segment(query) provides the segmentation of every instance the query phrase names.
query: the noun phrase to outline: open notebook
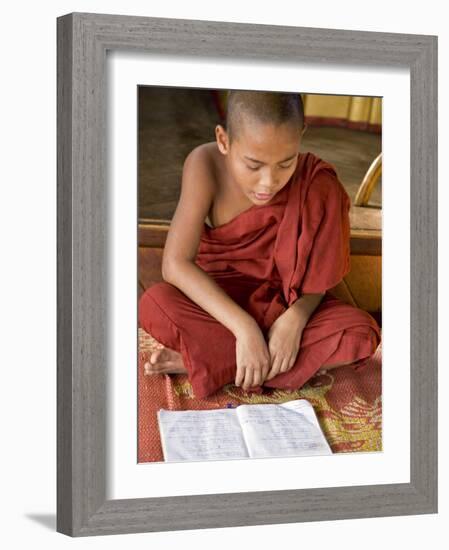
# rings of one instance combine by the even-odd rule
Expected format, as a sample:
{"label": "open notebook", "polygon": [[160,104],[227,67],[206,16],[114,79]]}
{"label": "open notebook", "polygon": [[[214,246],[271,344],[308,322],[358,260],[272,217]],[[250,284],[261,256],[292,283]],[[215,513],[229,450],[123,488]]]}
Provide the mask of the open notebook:
{"label": "open notebook", "polygon": [[328,455],[332,453],[319,424],[312,405],[305,398],[280,404],[239,405],[234,409],[223,409],[192,411],[169,411],[161,408],[157,414],[163,453],[165,461],[185,461],[295,456]]}

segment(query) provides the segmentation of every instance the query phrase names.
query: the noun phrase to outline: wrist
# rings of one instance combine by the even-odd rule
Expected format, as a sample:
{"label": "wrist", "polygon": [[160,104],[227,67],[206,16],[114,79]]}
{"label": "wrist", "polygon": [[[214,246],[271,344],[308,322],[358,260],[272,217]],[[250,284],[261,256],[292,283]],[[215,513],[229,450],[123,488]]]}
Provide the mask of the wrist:
{"label": "wrist", "polygon": [[294,326],[295,329],[299,330],[303,330],[307,323],[308,319],[308,317],[305,312],[301,310],[298,308],[288,308],[290,309],[286,311],[289,311],[291,316],[291,321]]}
{"label": "wrist", "polygon": [[310,317],[318,306],[322,299],[324,295],[323,293],[317,293],[315,294],[304,294],[289,307],[288,311],[291,311],[292,316],[296,321],[300,327],[304,328],[308,321]]}
{"label": "wrist", "polygon": [[296,329],[302,330],[306,325],[308,321],[309,316],[308,311],[298,300],[288,308],[285,313],[289,314],[289,321],[293,324]]}
{"label": "wrist", "polygon": [[242,315],[235,323],[231,330],[235,337],[241,337],[243,334],[252,332],[256,329],[261,330],[255,319],[249,314],[245,312],[245,315]]}

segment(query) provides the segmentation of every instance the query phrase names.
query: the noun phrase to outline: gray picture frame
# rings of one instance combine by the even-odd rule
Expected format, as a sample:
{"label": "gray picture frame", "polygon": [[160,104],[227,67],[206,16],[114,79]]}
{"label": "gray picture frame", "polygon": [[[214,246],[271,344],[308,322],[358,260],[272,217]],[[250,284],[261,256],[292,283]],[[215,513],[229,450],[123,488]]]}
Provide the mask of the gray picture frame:
{"label": "gray picture frame", "polygon": [[[57,18],[57,408],[57,531],[72,536],[79,536],[224,527],[434,513],[437,509],[437,36],[358,31],[86,13],[73,13]],[[108,192],[106,172],[106,51],[117,50],[235,59],[241,58],[269,60],[406,67],[410,69],[411,134],[410,139],[411,334],[410,483],[390,484],[110,500],[106,500],[106,396],[108,360],[107,330],[108,310]]]}

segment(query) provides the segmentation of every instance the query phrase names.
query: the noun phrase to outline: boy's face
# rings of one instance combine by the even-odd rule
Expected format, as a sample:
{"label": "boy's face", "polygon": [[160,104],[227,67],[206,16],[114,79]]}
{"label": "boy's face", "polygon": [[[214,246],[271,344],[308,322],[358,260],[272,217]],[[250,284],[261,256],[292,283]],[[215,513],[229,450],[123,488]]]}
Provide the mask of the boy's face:
{"label": "boy's face", "polygon": [[277,126],[252,121],[244,124],[240,131],[239,137],[230,146],[226,131],[219,124],[216,128],[217,144],[221,153],[226,155],[226,164],[233,183],[243,192],[245,196],[255,204],[262,204],[267,203],[286,185],[293,174],[297,165],[300,144],[305,128],[301,131],[292,124],[284,124]]}

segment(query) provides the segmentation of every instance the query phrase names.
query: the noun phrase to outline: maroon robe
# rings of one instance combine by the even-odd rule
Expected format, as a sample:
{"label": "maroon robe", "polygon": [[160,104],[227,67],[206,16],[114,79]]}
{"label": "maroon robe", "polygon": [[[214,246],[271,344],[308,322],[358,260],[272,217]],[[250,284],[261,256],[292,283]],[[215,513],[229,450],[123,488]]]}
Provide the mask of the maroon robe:
{"label": "maroon robe", "polygon": [[[268,203],[252,206],[225,224],[212,228],[204,224],[196,264],[209,274],[237,303],[254,317],[266,337],[273,322],[304,293],[326,293],[310,317],[302,333],[299,350],[293,368],[264,382],[264,386],[286,389],[298,389],[310,379],[322,365],[352,361],[360,364],[373,353],[380,341],[380,330],[374,318],[366,312],[335,297],[327,291],[337,285],[350,270],[350,232],[349,217],[350,199],[331,165],[310,153],[300,154],[296,170],[286,185]],[[199,398],[211,395],[225,384],[235,381],[236,372],[235,335],[177,288],[166,282],[160,282],[148,288],[139,300],[139,321],[142,328],[167,347],[180,352],[195,396]],[[263,391],[258,385],[252,391]]]}

